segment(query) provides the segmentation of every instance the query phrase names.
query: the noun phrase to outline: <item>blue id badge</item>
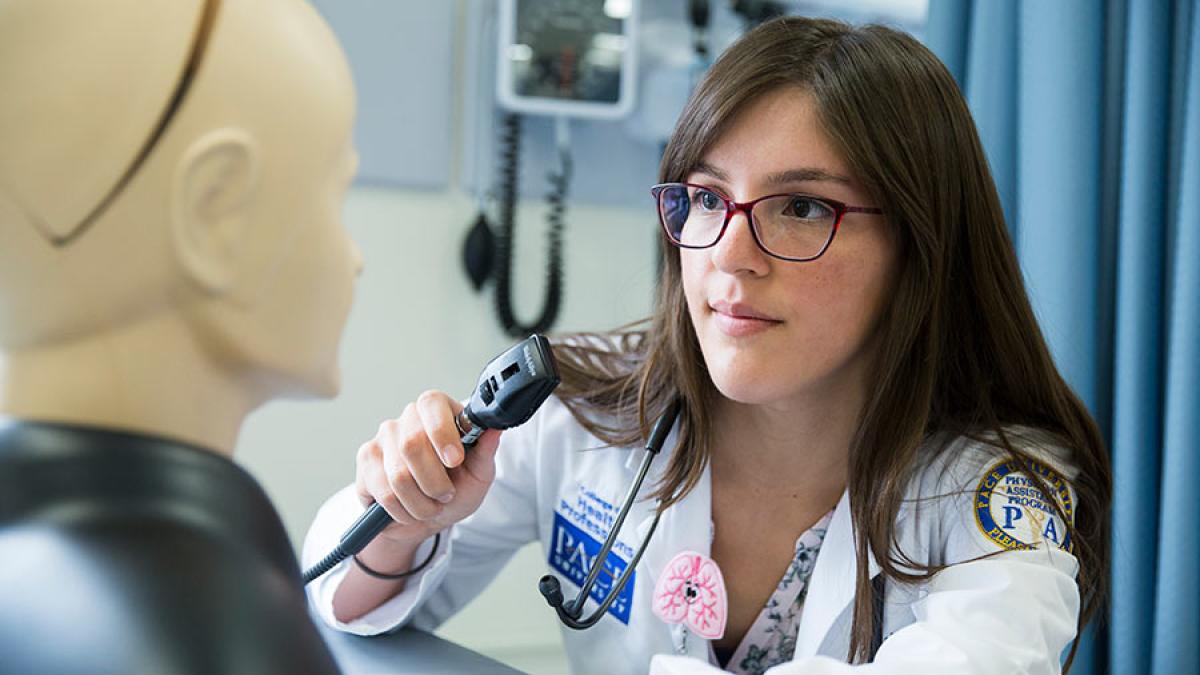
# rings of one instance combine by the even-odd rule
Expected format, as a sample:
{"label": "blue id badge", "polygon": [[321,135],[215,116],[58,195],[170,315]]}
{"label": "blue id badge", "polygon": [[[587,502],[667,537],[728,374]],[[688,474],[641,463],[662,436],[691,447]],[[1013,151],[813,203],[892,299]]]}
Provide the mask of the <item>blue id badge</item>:
{"label": "blue id badge", "polygon": [[[595,539],[555,511],[549,559],[550,566],[578,587],[582,586],[602,547],[602,541]],[[603,602],[618,579],[628,566],[628,562],[619,556],[614,550],[609,552],[589,596],[595,602]],[[628,581],[609,608],[607,612],[628,626],[636,572],[632,572]]]}

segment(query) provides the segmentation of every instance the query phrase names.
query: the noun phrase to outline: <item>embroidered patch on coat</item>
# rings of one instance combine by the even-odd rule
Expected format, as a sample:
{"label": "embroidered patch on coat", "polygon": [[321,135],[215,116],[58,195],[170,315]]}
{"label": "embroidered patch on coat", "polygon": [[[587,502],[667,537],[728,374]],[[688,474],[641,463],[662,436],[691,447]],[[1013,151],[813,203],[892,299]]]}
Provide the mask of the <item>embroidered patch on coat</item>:
{"label": "embroidered patch on coat", "polygon": [[[552,541],[548,561],[551,567],[577,586],[581,588],[593,565],[601,563],[602,569],[590,591],[590,598],[598,603],[604,602],[612,588],[628,566],[628,562],[612,549],[604,561],[597,561],[602,543],[556,512],[554,516]],[[636,582],[636,572],[631,572],[627,583],[621,590],[607,612],[623,623],[628,624],[632,605],[633,590]]]}
{"label": "embroidered patch on coat", "polygon": [[653,612],[667,624],[685,624],[703,639],[716,640],[724,635],[727,617],[727,592],[720,569],[716,562],[706,556],[693,551],[683,551],[676,555],[665,567],[655,588],[653,602]]}
{"label": "embroidered patch on coat", "polygon": [[[1010,460],[997,463],[986,472],[975,491],[974,508],[977,523],[985,537],[1006,550],[1026,550],[1034,548],[1043,541],[1051,543],[1066,551],[1072,551],[1069,531],[1046,496],[1016,462]],[[1044,464],[1030,460],[1030,466],[1054,494],[1068,519],[1074,523],[1073,499],[1066,480]]]}

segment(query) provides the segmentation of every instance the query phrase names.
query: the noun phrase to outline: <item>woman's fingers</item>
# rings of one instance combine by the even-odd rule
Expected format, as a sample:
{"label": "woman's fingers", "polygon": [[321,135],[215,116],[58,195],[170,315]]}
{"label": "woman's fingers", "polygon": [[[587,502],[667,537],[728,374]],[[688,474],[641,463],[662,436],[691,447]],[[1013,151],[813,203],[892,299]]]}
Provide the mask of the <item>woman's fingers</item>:
{"label": "woman's fingers", "polygon": [[461,464],[464,458],[464,450],[455,420],[463,406],[442,392],[426,391],[419,396],[415,405],[418,416],[431,444],[445,467],[453,468]]}
{"label": "woman's fingers", "polygon": [[360,446],[356,460],[356,489],[359,498],[365,505],[372,501],[380,504],[405,531],[447,527],[470,514],[476,509],[489,488],[495,473],[494,459],[500,435],[498,430],[487,430],[470,450],[464,450],[455,419],[462,409],[461,403],[440,392],[427,392],[406,407],[399,417],[382,423],[374,439]]}
{"label": "woman's fingers", "polygon": [[372,454],[382,456],[373,438],[359,447],[356,453],[355,462],[355,489],[357,498],[364,507],[368,507],[375,499],[367,487],[365,475],[371,462]]}
{"label": "woman's fingers", "polygon": [[419,521],[431,519],[441,513],[442,505],[431,496],[426,494],[418,483],[417,475],[421,474],[420,480],[431,486],[431,490],[440,496],[453,488],[434,452],[413,405],[409,404],[398,420],[390,420],[381,425],[379,439],[383,454],[383,469],[392,492],[412,518]]}
{"label": "woman's fingers", "polygon": [[384,508],[393,521],[402,525],[410,525],[415,521],[401,503],[391,487],[383,469],[382,450],[376,441],[371,441],[360,447],[356,473],[356,487],[360,500],[366,505],[372,502],[377,503]]}

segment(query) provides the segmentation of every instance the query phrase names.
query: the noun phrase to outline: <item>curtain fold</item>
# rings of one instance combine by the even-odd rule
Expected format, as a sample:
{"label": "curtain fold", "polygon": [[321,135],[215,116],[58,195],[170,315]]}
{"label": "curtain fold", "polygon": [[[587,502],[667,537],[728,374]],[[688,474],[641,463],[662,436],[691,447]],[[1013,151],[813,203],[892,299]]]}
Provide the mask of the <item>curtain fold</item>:
{"label": "curtain fold", "polygon": [[1178,161],[1167,218],[1170,227],[1166,387],[1163,417],[1163,459],[1160,531],[1162,535],[1155,601],[1152,671],[1159,673],[1200,673],[1200,578],[1200,541],[1196,529],[1200,519],[1200,502],[1195,491],[1200,474],[1200,461],[1196,446],[1200,433],[1200,241],[1200,33],[1200,14],[1195,3],[1175,15],[1176,24],[1187,29],[1186,49],[1180,49],[1182,66],[1174,109],[1178,114]]}
{"label": "curtain fold", "polygon": [[1075,673],[1200,673],[1200,506],[1196,488],[1200,483],[1200,232],[1200,24],[1199,0],[1018,0],[931,0],[926,41],[955,75],[973,111],[1005,209],[1036,314],[1062,374],[1094,413],[1111,446],[1114,471],[1112,582],[1109,609],[1083,636]]}

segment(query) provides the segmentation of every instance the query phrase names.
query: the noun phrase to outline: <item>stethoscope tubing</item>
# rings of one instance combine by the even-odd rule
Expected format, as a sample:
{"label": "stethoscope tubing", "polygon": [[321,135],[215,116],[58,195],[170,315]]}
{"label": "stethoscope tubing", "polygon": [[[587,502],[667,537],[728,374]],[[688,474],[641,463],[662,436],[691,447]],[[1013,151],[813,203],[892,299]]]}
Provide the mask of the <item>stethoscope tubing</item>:
{"label": "stethoscope tubing", "polygon": [[572,629],[583,630],[595,625],[605,614],[625,587],[643,555],[656,529],[661,517],[661,510],[656,506],[654,519],[632,559],[596,610],[585,619],[579,619],[586,601],[598,577],[642,485],[653,460],[660,450],[676,420],[681,406],[680,400],[675,399],[656,423],[645,447],[646,453],[634,482],[626,495],[621,509],[576,598],[566,602],[556,602],[547,591],[547,583],[560,593],[558,580],[551,576],[544,577],[540,587],[564,625]]}
{"label": "stethoscope tubing", "polygon": [[580,591],[575,599],[556,609],[562,620],[568,627],[578,630],[589,628],[600,620],[615,601],[633,573],[645,551],[646,547],[658,524],[661,514],[657,509],[653,521],[644,541],[601,604],[587,619],[579,620],[584,604],[587,599],[609,553],[615,543],[616,537],[632,505],[648,471],[650,464],[654,457],[654,453],[647,453],[642,463],[637,477],[625,499],[624,506],[619,514]]}

